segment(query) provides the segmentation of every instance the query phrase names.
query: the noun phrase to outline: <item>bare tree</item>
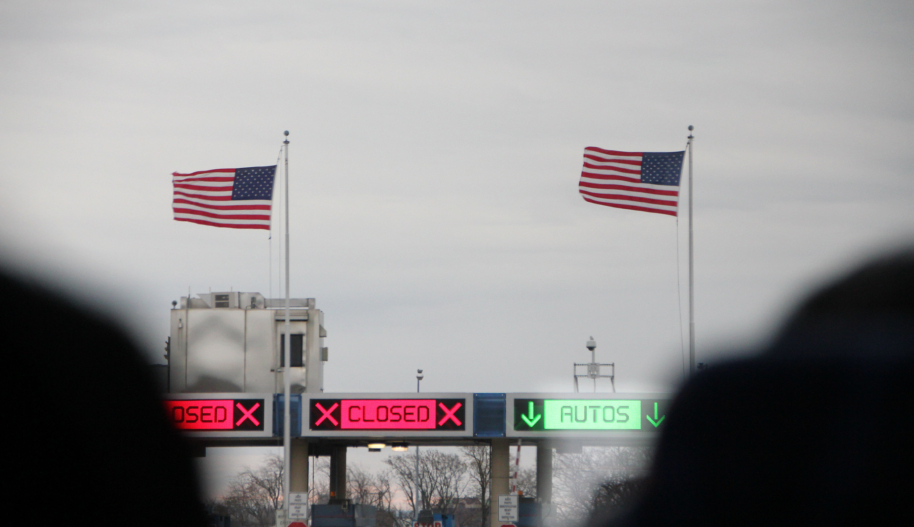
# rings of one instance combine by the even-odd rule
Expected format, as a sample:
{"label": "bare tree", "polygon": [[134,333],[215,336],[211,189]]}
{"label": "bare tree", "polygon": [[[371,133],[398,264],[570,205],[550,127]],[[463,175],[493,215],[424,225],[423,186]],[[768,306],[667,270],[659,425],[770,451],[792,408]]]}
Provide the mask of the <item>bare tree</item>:
{"label": "bare tree", "polygon": [[365,471],[358,465],[352,465],[347,468],[347,482],[349,497],[353,502],[376,507],[377,515],[377,526],[382,527],[393,527],[399,525],[399,511],[394,507],[396,490],[392,484],[390,470],[385,470],[378,474],[372,474]]}
{"label": "bare tree", "polygon": [[346,479],[348,497],[354,503],[358,503],[368,505],[374,505],[377,500],[377,492],[372,474],[364,471],[360,465],[350,463],[347,467],[347,481]]}
{"label": "bare tree", "polygon": [[422,489],[417,477],[415,467],[415,455],[410,456],[408,455],[393,456],[384,461],[391,469],[393,474],[406,498],[408,504],[413,510],[414,516],[418,509],[418,495]]}
{"label": "bare tree", "polygon": [[459,448],[468,468],[468,474],[470,482],[470,495],[478,500],[480,505],[479,516],[475,518],[468,518],[463,520],[484,527],[489,523],[490,499],[491,464],[491,450],[489,445],[474,445]]}
{"label": "bare tree", "polygon": [[309,501],[313,504],[325,504],[329,503],[330,494],[329,481],[329,469],[330,463],[328,457],[314,457],[314,462],[312,468],[312,481],[309,487]]}
{"label": "bare tree", "polygon": [[614,500],[597,497],[598,490],[603,482],[609,482],[606,492],[619,483],[642,476],[650,461],[650,450],[646,448],[628,447],[610,447],[608,448],[585,448],[581,454],[557,454],[554,459],[553,478],[554,483],[553,503],[556,507],[556,518],[559,524],[568,525],[579,523],[590,517],[597,503],[611,502]]}
{"label": "bare tree", "polygon": [[641,478],[616,477],[601,483],[593,494],[590,518],[587,523],[590,524],[603,523],[634,505],[640,497],[646,486],[646,480]]}
{"label": "bare tree", "polygon": [[358,465],[350,465],[347,469],[347,484],[349,497],[353,502],[374,506],[381,510],[390,508],[396,491],[392,486],[390,480],[389,469],[377,474],[372,474],[365,471]]}
{"label": "bare tree", "polygon": [[[420,460],[418,477],[416,477],[416,457],[408,455],[391,457],[386,460],[406,497],[409,504],[415,513],[419,509],[428,509],[439,513],[452,514],[468,483],[466,476],[467,468],[458,455],[443,453],[434,449],[423,450]],[[417,497],[417,487],[422,500]]]}
{"label": "bare tree", "polygon": [[390,470],[385,470],[374,476],[378,499],[376,505],[378,509],[377,520],[378,527],[398,527],[402,525],[411,525],[411,522],[403,520],[401,512],[398,508],[394,506],[397,489],[392,483],[392,475]]}
{"label": "bare tree", "polygon": [[276,454],[271,454],[266,456],[262,465],[256,470],[247,469],[238,476],[246,478],[255,486],[260,489],[262,493],[270,503],[274,511],[280,509],[283,498],[283,477],[284,465],[283,458]]}
{"label": "bare tree", "polygon": [[[213,511],[231,517],[233,527],[273,527],[277,509],[281,507],[283,494],[283,463],[280,455],[265,456],[261,465],[256,468],[246,467],[231,480],[228,493],[210,504]],[[347,494],[353,502],[376,507],[378,527],[408,527],[411,523],[397,508],[397,493],[400,489],[393,481],[403,479],[393,468],[374,474],[365,470],[357,464],[351,464],[347,469]],[[428,498],[423,500],[425,507],[440,512],[450,512],[466,486],[465,467],[457,456],[431,450],[422,452],[420,472]],[[310,499],[312,503],[329,503],[329,461],[325,458],[315,458]],[[409,467],[415,467],[413,458]]]}
{"label": "bare tree", "polygon": [[428,476],[431,483],[432,493],[432,500],[429,500],[430,508],[438,512],[446,514],[453,514],[460,498],[465,492],[468,482],[466,478],[467,468],[458,455],[443,453],[437,450],[431,450],[424,460],[423,465],[427,466]]}
{"label": "bare tree", "polygon": [[522,496],[534,498],[536,497],[537,485],[536,468],[523,468],[520,469],[515,482],[517,489]]}
{"label": "bare tree", "polygon": [[283,477],[283,463],[281,457],[275,455],[271,455],[266,457],[262,465],[256,469],[246,468],[231,480],[229,486],[229,492],[214,504],[218,509],[231,516],[233,525],[240,527],[271,527],[275,522],[275,513],[281,504],[283,493],[282,481]]}

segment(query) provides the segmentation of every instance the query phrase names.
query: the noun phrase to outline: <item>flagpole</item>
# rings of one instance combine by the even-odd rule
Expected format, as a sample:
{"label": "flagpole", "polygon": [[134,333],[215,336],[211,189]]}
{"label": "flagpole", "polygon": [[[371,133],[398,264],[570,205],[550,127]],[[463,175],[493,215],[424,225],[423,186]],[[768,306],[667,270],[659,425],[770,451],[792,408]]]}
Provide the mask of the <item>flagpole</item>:
{"label": "flagpole", "polygon": [[693,126],[689,124],[688,128],[689,132],[687,145],[688,149],[689,191],[689,373],[691,377],[695,372],[695,334],[694,311],[694,281],[693,258],[693,166],[692,162],[693,140],[694,139],[692,134]]}
{"label": "flagpole", "polygon": [[289,524],[289,506],[291,447],[291,403],[290,399],[291,383],[290,375],[291,371],[290,301],[289,270],[289,178],[288,165],[289,131],[284,131],[285,139],[283,143],[285,151],[285,261],[285,306],[284,339],[284,359],[283,378],[284,382],[283,439],[284,455],[283,478],[283,508],[285,512],[285,524]]}

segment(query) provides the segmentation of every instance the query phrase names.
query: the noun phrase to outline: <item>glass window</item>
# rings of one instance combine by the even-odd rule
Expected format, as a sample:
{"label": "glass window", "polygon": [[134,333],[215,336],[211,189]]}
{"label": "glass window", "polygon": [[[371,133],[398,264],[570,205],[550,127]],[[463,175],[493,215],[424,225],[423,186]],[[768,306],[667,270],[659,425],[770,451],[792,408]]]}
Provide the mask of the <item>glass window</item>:
{"label": "glass window", "polygon": [[230,307],[229,300],[229,294],[215,294],[215,308],[226,308]]}
{"label": "glass window", "polygon": [[[291,367],[304,367],[303,354],[303,350],[304,334],[290,334],[291,346]],[[285,355],[285,334],[280,334],[280,367],[284,367]]]}

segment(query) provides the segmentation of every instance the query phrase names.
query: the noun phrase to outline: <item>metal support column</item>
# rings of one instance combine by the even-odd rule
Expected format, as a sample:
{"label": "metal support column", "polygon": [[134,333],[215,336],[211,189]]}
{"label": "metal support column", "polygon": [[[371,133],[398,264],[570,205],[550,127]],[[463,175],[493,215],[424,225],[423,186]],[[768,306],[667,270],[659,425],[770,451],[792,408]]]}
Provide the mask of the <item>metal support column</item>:
{"label": "metal support column", "polygon": [[537,442],[536,465],[536,483],[537,501],[543,504],[551,503],[552,497],[553,454],[553,449],[551,444],[545,441]]}
{"label": "metal support column", "polygon": [[687,143],[688,153],[689,186],[688,188],[689,196],[688,200],[689,206],[688,214],[689,218],[689,299],[689,376],[694,375],[696,371],[695,356],[695,333],[694,310],[694,282],[693,247],[693,180],[692,163],[694,144],[694,138],[692,132],[693,126],[689,124],[689,134]]}
{"label": "metal support column", "polygon": [[309,469],[308,460],[309,448],[306,440],[299,438],[294,438],[291,443],[290,484],[289,492],[302,493],[307,493],[309,490]]}
{"label": "metal support column", "polygon": [[291,430],[292,426],[291,413],[291,377],[290,373],[291,369],[290,289],[289,280],[290,275],[289,262],[289,249],[290,245],[289,226],[289,177],[288,166],[289,132],[285,131],[284,149],[285,155],[285,267],[285,301],[283,334],[284,344],[284,361],[283,382],[284,386],[283,431],[283,446],[284,452],[283,459],[284,463],[283,468],[283,507],[286,519],[284,523],[288,523],[288,512],[289,494],[291,487]]}
{"label": "metal support column", "polygon": [[347,446],[334,446],[331,453],[330,466],[330,498],[340,500],[347,498],[347,468],[346,464]]}
{"label": "metal support column", "polygon": [[490,460],[491,466],[491,486],[490,527],[499,527],[503,524],[498,521],[498,496],[509,496],[509,465],[510,457],[509,452],[510,440],[506,439],[492,439]]}

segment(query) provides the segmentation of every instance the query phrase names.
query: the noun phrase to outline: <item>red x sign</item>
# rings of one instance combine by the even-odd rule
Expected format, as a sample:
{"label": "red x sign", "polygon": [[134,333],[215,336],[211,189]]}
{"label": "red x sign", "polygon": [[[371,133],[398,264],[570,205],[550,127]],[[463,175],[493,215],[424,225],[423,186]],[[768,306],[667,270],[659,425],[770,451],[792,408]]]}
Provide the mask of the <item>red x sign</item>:
{"label": "red x sign", "polygon": [[458,427],[462,424],[460,420],[456,417],[455,412],[463,405],[458,402],[449,410],[443,403],[439,402],[439,407],[445,414],[442,418],[438,423],[438,426],[440,426],[447,422],[450,418]]}
{"label": "red x sign", "polygon": [[338,426],[339,422],[330,414],[340,405],[338,403],[334,403],[329,409],[324,409],[320,403],[315,403],[315,407],[322,412],[322,416],[316,421],[314,426],[320,425],[327,418],[334,426]]}
{"label": "red x sign", "polygon": [[245,409],[241,403],[236,403],[236,407],[242,412],[242,416],[235,424],[236,427],[242,424],[245,420],[249,419],[255,426],[259,426],[260,422],[254,417],[253,413],[256,409],[260,407],[260,403],[255,403],[249,410]]}

